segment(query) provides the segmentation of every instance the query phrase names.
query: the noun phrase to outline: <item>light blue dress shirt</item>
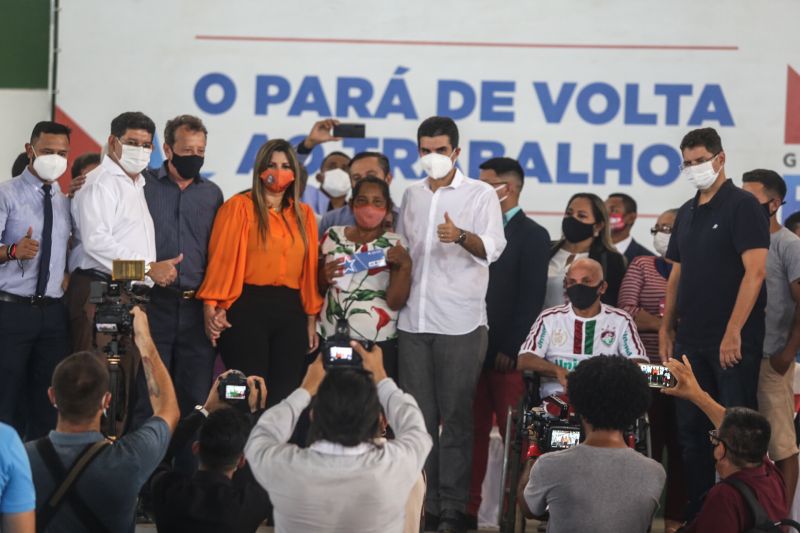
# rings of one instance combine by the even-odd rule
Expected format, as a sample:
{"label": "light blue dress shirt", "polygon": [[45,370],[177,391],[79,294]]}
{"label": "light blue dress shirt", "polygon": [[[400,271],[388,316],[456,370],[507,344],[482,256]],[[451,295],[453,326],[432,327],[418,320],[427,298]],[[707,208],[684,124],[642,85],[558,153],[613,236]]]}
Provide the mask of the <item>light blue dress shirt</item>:
{"label": "light blue dress shirt", "polygon": [[317,187],[308,184],[301,198],[302,202],[310,205],[314,212],[320,216],[324,215],[328,212],[330,205],[330,200],[328,196]]}
{"label": "light blue dress shirt", "polygon": [[503,214],[503,223],[504,227],[508,224],[511,219],[521,210],[521,206],[515,206]]}
{"label": "light blue dress shirt", "polygon": [[[44,199],[43,182],[32,174],[28,167],[19,177],[0,183],[0,244],[9,246],[21,240],[26,234],[30,226],[33,230],[31,238],[41,243],[44,223]],[[46,296],[56,298],[63,296],[62,283],[65,271],[71,227],[70,210],[70,201],[61,191],[57,181],[52,183],[51,195],[53,212],[52,243]],[[38,253],[33,259],[22,261],[9,261],[0,265],[0,290],[18,296],[29,297],[35,295],[39,268],[40,257]]]}

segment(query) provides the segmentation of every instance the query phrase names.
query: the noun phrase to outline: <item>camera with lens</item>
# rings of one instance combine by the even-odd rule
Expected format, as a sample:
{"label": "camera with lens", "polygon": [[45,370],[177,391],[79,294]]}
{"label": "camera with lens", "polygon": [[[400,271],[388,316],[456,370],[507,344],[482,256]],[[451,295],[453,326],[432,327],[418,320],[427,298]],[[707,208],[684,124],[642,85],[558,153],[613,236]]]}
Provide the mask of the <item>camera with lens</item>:
{"label": "camera with lens", "polygon": [[535,443],[539,453],[543,453],[570,448],[579,444],[584,438],[579,419],[564,400],[556,396],[551,396],[544,399],[543,405],[534,407],[524,413],[524,427],[528,430],[529,442]]}
{"label": "camera with lens", "polygon": [[[323,365],[326,370],[344,368],[363,368],[363,362],[361,356],[354,350],[350,344],[351,340],[349,322],[345,319],[341,318],[337,320],[334,334],[323,342],[322,353],[323,361]],[[371,350],[373,345],[372,341],[358,341],[364,346],[366,350]]]}
{"label": "camera with lens", "polygon": [[244,373],[238,370],[230,370],[225,376],[220,379],[217,390],[220,400],[230,404],[238,404],[243,401],[246,403],[249,396],[249,388],[247,382],[247,378]]}
{"label": "camera with lens", "polygon": [[113,261],[113,272],[111,281],[92,281],[90,285],[89,302],[96,305],[94,320],[95,332],[119,335],[129,335],[132,331],[133,317],[130,313],[132,308],[137,304],[146,302],[149,289],[145,284],[135,282],[144,280],[144,261],[118,261]]}

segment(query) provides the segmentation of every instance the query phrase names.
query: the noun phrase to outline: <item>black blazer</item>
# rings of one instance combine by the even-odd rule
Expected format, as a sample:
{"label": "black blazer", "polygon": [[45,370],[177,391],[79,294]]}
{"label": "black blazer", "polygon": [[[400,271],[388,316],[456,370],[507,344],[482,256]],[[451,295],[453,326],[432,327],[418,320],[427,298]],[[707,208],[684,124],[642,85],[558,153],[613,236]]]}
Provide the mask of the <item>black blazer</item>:
{"label": "black blazer", "polygon": [[504,228],[506,246],[499,259],[490,265],[490,276],[486,299],[489,328],[487,353],[484,368],[493,368],[496,354],[500,352],[515,359],[520,347],[529,333],[531,326],[541,311],[545,296],[548,272],[550,239],[547,230],[526,216],[521,210],[513,216]]}
{"label": "black blazer", "polygon": [[656,255],[645,247],[639,243],[634,239],[632,239],[629,245],[624,254],[628,264],[632,262],[635,257],[644,256],[651,256]]}
{"label": "black blazer", "polygon": [[[616,252],[610,251],[603,246],[599,239],[595,239],[592,244],[589,251],[589,258],[593,259],[599,262],[603,269],[605,280],[608,284],[607,290],[601,298],[601,302],[616,307],[620,288],[627,266],[627,262],[624,256]],[[564,240],[554,241],[549,257],[552,257],[562,246]]]}

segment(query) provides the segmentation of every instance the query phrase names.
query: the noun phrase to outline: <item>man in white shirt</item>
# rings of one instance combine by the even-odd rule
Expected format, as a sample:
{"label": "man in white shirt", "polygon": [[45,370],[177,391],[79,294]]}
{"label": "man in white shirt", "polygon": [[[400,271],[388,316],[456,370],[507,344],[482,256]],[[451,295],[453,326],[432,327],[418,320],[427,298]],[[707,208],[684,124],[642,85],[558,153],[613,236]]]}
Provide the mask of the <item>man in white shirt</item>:
{"label": "man in white shirt", "polygon": [[[403,392],[386,374],[380,349],[377,345],[368,353],[359,342],[351,342],[352,347],[362,356],[364,369],[333,369],[326,375],[320,358],[310,366],[300,388],[263,414],[252,431],[245,448],[245,455],[255,478],[269,494],[274,506],[275,532],[280,533],[324,533],[347,532],[374,533],[400,533],[404,531],[404,513],[411,491],[418,479],[432,444],[419,409],[412,396]],[[314,441],[307,449],[288,443],[301,414],[310,403],[312,405],[311,434]],[[381,408],[396,437],[381,444],[375,442],[381,423]]]}
{"label": "man in white shirt", "polygon": [[584,361],[593,357],[603,355],[608,356],[617,355],[647,363],[648,359],[634,322],[628,313],[620,309],[601,303],[600,299],[608,285],[603,279],[602,266],[595,260],[588,258],[579,258],[573,262],[567,272],[564,283],[570,303],[544,310],[534,323],[526,340],[520,348],[517,369],[522,370],[532,370],[542,375],[540,395],[544,397],[564,392],[568,374]]}
{"label": "man in white shirt", "polygon": [[[421,408],[434,445],[426,466],[428,485],[426,508],[429,527],[438,522],[438,531],[464,531],[464,518],[470,481],[473,421],[472,416],[473,400],[487,346],[487,320],[485,300],[489,277],[489,265],[499,258],[505,246],[502,212],[495,190],[485,183],[467,178],[453,164],[460,154],[458,128],[449,117],[430,117],[419,126],[417,137],[422,167],[428,177],[405,190],[397,231],[405,236],[413,262],[411,294],[399,317],[399,373],[402,387],[415,397]],[[440,421],[444,427],[439,436]]]}
{"label": "man in white shirt", "polygon": [[116,259],[145,261],[147,277],[162,287],[173,282],[178,274],[174,266],[182,260],[182,256],[156,263],[156,253],[154,227],[144,194],[145,179],[141,173],[149,163],[155,126],[152,120],[141,112],[125,112],[112,120],[107,154],[99,166],[87,175],[85,184],[72,201],[71,212],[74,226],[73,247],[69,261],[71,277],[66,298],[70,316],[74,352],[92,349],[92,322],[93,308],[87,304],[91,281],[109,281],[112,270],[112,262]]}

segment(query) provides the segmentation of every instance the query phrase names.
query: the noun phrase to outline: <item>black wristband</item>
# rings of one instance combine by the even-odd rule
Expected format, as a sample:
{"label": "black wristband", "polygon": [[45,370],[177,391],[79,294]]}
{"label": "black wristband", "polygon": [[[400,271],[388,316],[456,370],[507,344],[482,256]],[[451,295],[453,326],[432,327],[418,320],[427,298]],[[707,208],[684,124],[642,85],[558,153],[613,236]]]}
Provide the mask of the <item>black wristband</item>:
{"label": "black wristband", "polygon": [[467,236],[467,232],[464,230],[460,230],[461,232],[457,239],[453,242],[459,245],[462,245],[466,240]]}

